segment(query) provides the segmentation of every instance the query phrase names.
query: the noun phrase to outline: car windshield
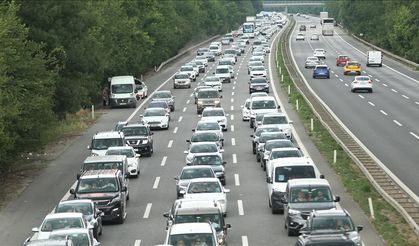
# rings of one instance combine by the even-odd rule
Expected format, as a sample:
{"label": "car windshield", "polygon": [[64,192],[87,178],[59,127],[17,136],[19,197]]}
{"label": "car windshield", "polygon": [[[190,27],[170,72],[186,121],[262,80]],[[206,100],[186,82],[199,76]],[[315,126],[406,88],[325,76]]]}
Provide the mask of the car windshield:
{"label": "car windshield", "polygon": [[290,192],[291,196],[291,202],[301,203],[310,202],[332,202],[332,196],[329,187],[319,187],[312,186],[308,187],[298,187],[292,188]]}
{"label": "car windshield", "polygon": [[194,134],[193,134],[191,138],[191,142],[214,142],[219,140],[218,134],[214,132],[210,132],[200,133],[199,132]]}
{"label": "car windshield", "polygon": [[83,166],[83,171],[94,170],[100,170],[117,169],[123,171],[123,166],[122,162],[96,162],[92,163],[84,163]]}
{"label": "car windshield", "polygon": [[205,78],[205,82],[219,82],[219,78],[215,76],[210,76]]}
{"label": "car windshield", "polygon": [[112,150],[108,150],[106,153],[106,155],[124,155],[128,158],[130,158],[134,157],[134,153],[133,150],[129,149],[114,149]]}
{"label": "car windshield", "polygon": [[139,84],[137,84],[136,87],[137,90],[142,90],[143,89],[143,85]]}
{"label": "car windshield", "polygon": [[161,110],[157,110],[153,109],[154,110],[146,110],[144,113],[144,117],[148,117],[152,116],[150,117],[157,116],[165,116],[166,114],[166,110],[162,109]]}
{"label": "car windshield", "polygon": [[274,100],[260,100],[256,101],[253,101],[252,104],[252,109],[274,109],[276,108],[276,104]]}
{"label": "car windshield", "polygon": [[355,228],[352,221],[349,216],[339,216],[335,215],[337,216],[318,216],[312,217],[312,218],[310,222],[310,229],[313,230],[324,230],[353,231],[356,229]]}
{"label": "car windshield", "polygon": [[182,244],[187,246],[202,245],[216,245],[216,241],[215,243],[212,233],[185,233],[187,234],[182,234],[170,235],[168,244],[173,245],[182,245]]}
{"label": "car windshield", "polygon": [[136,136],[147,135],[147,131],[148,132],[146,127],[123,127],[121,131],[123,132],[125,136]]}
{"label": "car windshield", "polygon": [[133,91],[133,84],[114,84],[113,86],[112,84],[111,90],[113,94],[130,93],[134,92]]}
{"label": "car windshield", "polygon": [[189,77],[189,75],[187,74],[176,74],[175,77],[175,79],[188,79]]}
{"label": "car windshield", "polygon": [[217,68],[216,70],[216,74],[222,74],[229,73],[229,69],[227,68]]}
{"label": "car windshield", "polygon": [[213,169],[207,168],[200,168],[198,169],[184,169],[181,174],[180,177],[181,180],[187,180],[197,178],[214,177],[212,170]]}
{"label": "car windshield", "polygon": [[368,81],[371,79],[369,77],[365,76],[359,76],[355,78],[355,80],[360,81]]}
{"label": "car windshield", "polygon": [[50,239],[54,239],[63,240],[67,237],[71,238],[72,243],[73,241],[74,246],[84,246],[91,245],[88,234],[86,233],[67,233],[63,232],[62,234],[55,234],[51,236],[50,235]]}
{"label": "car windshield", "polygon": [[[228,60],[220,60],[218,64],[221,65],[232,65],[232,61]],[[220,73],[227,73],[225,72],[217,72]]]}
{"label": "car windshield", "polygon": [[91,203],[85,202],[78,203],[72,202],[70,203],[63,203],[58,205],[56,211],[57,213],[72,212],[76,212],[81,213],[84,215],[92,215],[93,213],[93,209]]}
{"label": "car windshield", "polygon": [[275,127],[271,127],[273,128],[257,128],[254,134],[254,135],[258,137],[264,132],[275,132],[279,131],[279,128]]}
{"label": "car windshield", "polygon": [[159,91],[161,92],[156,92],[153,96],[153,98],[171,98],[171,93],[167,91],[168,92],[164,91]]}
{"label": "car windshield", "polygon": [[216,122],[200,122],[202,123],[198,123],[197,128],[197,130],[220,130],[220,127],[218,123]]}
{"label": "car windshield", "polygon": [[168,104],[164,101],[153,101],[149,103],[147,107],[148,108],[168,108]]}
{"label": "car windshield", "polygon": [[359,66],[359,63],[353,62],[349,62],[348,61],[347,66]]}
{"label": "car windshield", "polygon": [[270,158],[271,160],[281,158],[296,157],[300,157],[302,156],[300,151],[298,150],[282,150],[280,151],[273,151],[271,154]]}
{"label": "car windshield", "polygon": [[193,182],[192,184],[191,182],[188,188],[188,193],[221,193],[222,191],[222,190],[218,182]]}
{"label": "car windshield", "polygon": [[222,214],[218,213],[219,214],[192,214],[180,215],[176,215],[175,218],[174,223],[177,224],[184,223],[188,223],[211,222],[217,231],[221,230],[221,218]]}
{"label": "car windshield", "polygon": [[265,114],[257,114],[255,118],[255,121],[259,121],[259,122],[263,119],[264,115]]}
{"label": "car windshield", "polygon": [[303,178],[315,178],[315,172],[313,167],[311,166],[282,166],[280,167],[276,167],[275,170],[275,182],[286,182],[290,179]]}
{"label": "car windshield", "polygon": [[202,117],[215,116],[223,116],[225,115],[223,110],[204,110],[202,116]]}
{"label": "car windshield", "polygon": [[107,139],[93,139],[92,142],[92,149],[97,150],[105,150],[109,148],[109,147],[118,146],[123,146],[122,138],[109,138]]}
{"label": "car windshield", "polygon": [[327,71],[328,69],[329,68],[325,67],[321,66],[323,67],[316,67],[316,70],[319,71]]}
{"label": "car windshield", "polygon": [[198,98],[218,98],[219,96],[219,95],[217,90],[209,90],[201,91],[201,89],[198,93]]}
{"label": "car windshield", "polygon": [[266,69],[262,66],[256,66],[252,68],[252,71],[263,71]]}
{"label": "car windshield", "polygon": [[54,230],[62,229],[67,228],[84,228],[83,222],[82,222],[81,218],[75,217],[72,218],[70,217],[66,218],[54,218],[48,219],[42,224],[41,231],[46,232],[50,232]]}
{"label": "car windshield", "polygon": [[195,156],[192,161],[193,165],[221,165],[222,163],[222,161],[220,157],[215,155],[210,155],[212,156]]}
{"label": "car windshield", "polygon": [[213,152],[217,152],[218,150],[216,145],[214,144],[195,144],[197,145],[192,145],[189,152],[192,153],[200,153]]}
{"label": "car windshield", "polygon": [[265,78],[254,78],[256,79],[252,79],[251,82],[253,84],[266,84],[267,82]]}
{"label": "car windshield", "polygon": [[268,133],[266,134],[261,134],[260,138],[259,139],[259,143],[264,143],[269,140],[278,139],[282,139],[286,136],[282,133]]}
{"label": "car windshield", "polygon": [[270,151],[275,148],[281,148],[290,147],[294,147],[293,143],[291,141],[287,140],[282,140],[284,141],[272,141],[266,142],[265,149],[265,150]]}
{"label": "car windshield", "polygon": [[263,123],[264,125],[269,124],[288,124],[288,122],[285,116],[268,116],[270,117],[265,116],[263,119]]}
{"label": "car windshield", "polygon": [[193,71],[193,67],[192,66],[188,66],[186,67],[182,67],[181,66],[180,71]]}
{"label": "car windshield", "polygon": [[115,178],[95,178],[89,179],[85,178],[87,179],[80,179],[78,184],[77,191],[77,192],[82,194],[85,193],[101,193],[116,192],[119,190]]}
{"label": "car windshield", "polygon": [[314,57],[309,57],[308,56],[307,61],[318,61],[318,58]]}
{"label": "car windshield", "polygon": [[340,59],[345,60],[349,58],[348,56],[339,56],[338,59]]}

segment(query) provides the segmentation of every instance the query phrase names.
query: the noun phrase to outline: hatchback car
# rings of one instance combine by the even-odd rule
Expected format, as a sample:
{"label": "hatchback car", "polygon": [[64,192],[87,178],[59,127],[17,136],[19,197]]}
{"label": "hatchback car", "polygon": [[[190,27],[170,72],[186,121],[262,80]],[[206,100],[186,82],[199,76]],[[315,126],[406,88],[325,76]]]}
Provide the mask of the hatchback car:
{"label": "hatchback car", "polygon": [[336,66],[345,66],[348,61],[350,60],[349,56],[345,55],[338,55],[338,57],[336,59]]}
{"label": "hatchback car", "polygon": [[204,165],[198,165],[194,166],[186,166],[182,168],[180,175],[179,175],[174,178],[176,182],[176,188],[177,198],[181,198],[182,196],[181,192],[179,191],[185,191],[190,181],[191,180],[195,178],[216,178],[216,176],[213,170],[210,166]]}
{"label": "hatchback car", "polygon": [[186,140],[188,143],[207,142],[214,142],[221,148],[222,148],[224,144],[224,140],[220,134],[218,132],[214,131],[197,131],[193,133],[190,139]]}
{"label": "hatchback car", "polygon": [[191,163],[187,163],[187,165],[197,165],[202,166],[200,165],[210,166],[213,170],[216,176],[220,181],[222,185],[226,186],[225,168],[226,167],[224,167],[226,163],[218,154],[210,153],[198,153],[200,154],[195,154],[193,158]]}
{"label": "hatchback car", "polygon": [[296,41],[304,41],[305,39],[305,37],[303,33],[298,33],[296,37]]}
{"label": "hatchback car", "polygon": [[214,142],[199,142],[197,143],[191,143],[189,147],[189,150],[183,152],[186,156],[185,164],[186,163],[191,163],[194,156],[199,153],[213,153],[218,154],[222,159],[222,153],[225,151]]}
{"label": "hatchback car", "polygon": [[147,106],[147,108],[163,108],[167,111],[170,115],[171,109],[167,102],[165,101],[151,101]]}
{"label": "hatchback car", "polygon": [[158,91],[154,92],[153,97],[152,95],[152,100],[155,101],[166,101],[168,104],[171,110],[171,111],[175,111],[175,104],[174,97],[171,92],[172,91],[166,90],[162,91]]}
{"label": "hatchback car", "polygon": [[142,123],[147,125],[152,129],[169,129],[169,115],[164,108],[149,108],[144,111],[144,113],[139,117],[142,117]]}
{"label": "hatchback car", "polygon": [[320,64],[320,61],[318,57],[310,56],[311,57],[307,57],[305,63],[305,68],[314,68],[315,66]]}
{"label": "hatchback car", "polygon": [[173,87],[174,89],[181,88],[191,88],[191,82],[190,75],[186,72],[180,72],[176,74],[175,74],[173,78]]}
{"label": "hatchback car", "polygon": [[250,82],[249,83],[249,94],[251,94],[254,92],[258,92],[262,91],[268,93],[269,93],[269,82],[266,77],[257,77],[255,78],[251,78]]}
{"label": "hatchback car", "polygon": [[361,75],[361,64],[359,62],[355,61],[347,61],[344,67],[344,75],[354,74],[359,75]]}
{"label": "hatchback car", "polygon": [[372,93],[373,91],[372,79],[368,76],[355,76],[354,80],[351,83],[351,92],[362,91],[366,91]]}
{"label": "hatchback car", "polygon": [[250,73],[250,77],[251,79],[257,77],[265,77],[266,79],[267,75],[267,72],[265,67],[263,66],[255,66],[251,68]]}
{"label": "hatchback car", "polygon": [[148,88],[146,84],[144,83],[140,83],[142,84],[136,84],[135,91],[136,96],[137,100],[139,100],[147,97],[148,95]]}
{"label": "hatchback car", "polygon": [[69,212],[67,213],[62,213],[48,214],[44,219],[39,228],[37,227],[32,228],[32,230],[35,234],[34,238],[39,239],[48,239],[52,231],[61,229],[70,228],[84,228],[93,229],[93,226],[88,223],[85,219],[82,213]]}
{"label": "hatchback car", "polygon": [[251,99],[249,97],[242,106],[241,104],[242,118],[242,120],[245,121],[249,121],[250,119],[250,107],[249,109]]}
{"label": "hatchback car", "polygon": [[221,127],[223,131],[227,131],[228,129],[228,122],[227,118],[228,114],[225,113],[224,109],[220,107],[219,108],[207,107],[209,108],[205,108],[202,112],[201,119],[203,121],[217,121]]}
{"label": "hatchback car", "polygon": [[330,77],[330,70],[328,66],[326,65],[316,65],[313,71],[313,78],[325,78],[329,79]]}
{"label": "hatchback car", "polygon": [[313,53],[313,56],[318,58],[321,59],[326,59],[326,51],[324,49],[320,48],[316,48]]}
{"label": "hatchback car", "polygon": [[134,177],[137,178],[140,174],[140,167],[139,169],[140,161],[140,155],[136,153],[133,147],[131,146],[120,146],[116,147],[109,147],[105,155],[124,155],[127,157],[128,167],[128,172],[130,177]]}

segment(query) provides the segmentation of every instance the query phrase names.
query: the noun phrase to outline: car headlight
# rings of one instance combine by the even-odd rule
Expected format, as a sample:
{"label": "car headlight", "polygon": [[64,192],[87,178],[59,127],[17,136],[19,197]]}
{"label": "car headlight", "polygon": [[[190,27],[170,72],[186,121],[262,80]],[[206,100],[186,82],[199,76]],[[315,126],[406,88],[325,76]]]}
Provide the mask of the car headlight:
{"label": "car headlight", "polygon": [[146,140],[142,140],[142,144],[147,144],[148,142],[147,138]]}
{"label": "car headlight", "polygon": [[111,201],[110,203],[112,204],[121,202],[121,198],[119,194],[118,196],[114,197]]}
{"label": "car headlight", "polygon": [[225,242],[223,238],[219,238],[218,240],[218,244],[221,245],[225,245]]}
{"label": "car headlight", "polygon": [[219,104],[220,102],[220,100],[215,100],[215,102],[214,100],[215,104]]}
{"label": "car headlight", "polygon": [[202,105],[203,103],[203,102],[198,100],[197,104],[198,104]]}
{"label": "car headlight", "polygon": [[223,172],[215,172],[216,177],[220,177],[225,175],[224,174]]}
{"label": "car headlight", "polygon": [[91,155],[94,156],[98,156],[98,153],[92,152]]}
{"label": "car headlight", "polygon": [[293,216],[298,215],[302,214],[301,213],[301,212],[297,210],[289,209],[288,211],[289,215]]}

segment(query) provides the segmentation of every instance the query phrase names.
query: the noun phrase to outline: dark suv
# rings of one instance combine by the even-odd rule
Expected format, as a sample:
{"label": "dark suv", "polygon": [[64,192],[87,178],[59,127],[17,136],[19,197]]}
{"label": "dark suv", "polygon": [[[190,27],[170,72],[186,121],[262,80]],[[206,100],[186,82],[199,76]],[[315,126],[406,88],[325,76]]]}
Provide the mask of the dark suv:
{"label": "dark suv", "polygon": [[201,114],[205,107],[221,107],[221,102],[222,94],[221,96],[218,90],[219,89],[210,88],[206,88],[198,91],[197,98],[197,114]]}
{"label": "dark suv", "polygon": [[153,136],[152,138],[153,133],[150,130],[148,126],[143,124],[137,123],[133,124],[128,124],[121,129],[125,136],[126,142],[129,146],[132,146],[137,153],[141,154],[145,154],[146,156],[150,156],[152,155],[154,151],[153,146]]}
{"label": "dark suv", "polygon": [[99,210],[103,212],[102,221],[114,221],[120,224],[124,223],[127,213],[126,208],[128,197],[128,187],[124,185],[123,176],[121,171],[116,169],[111,169],[107,170],[93,170],[84,172],[78,180],[76,188],[69,191],[73,194],[75,199],[91,199],[96,203]]}
{"label": "dark suv", "polygon": [[305,25],[301,25],[299,28],[299,31],[306,31],[306,26]]}

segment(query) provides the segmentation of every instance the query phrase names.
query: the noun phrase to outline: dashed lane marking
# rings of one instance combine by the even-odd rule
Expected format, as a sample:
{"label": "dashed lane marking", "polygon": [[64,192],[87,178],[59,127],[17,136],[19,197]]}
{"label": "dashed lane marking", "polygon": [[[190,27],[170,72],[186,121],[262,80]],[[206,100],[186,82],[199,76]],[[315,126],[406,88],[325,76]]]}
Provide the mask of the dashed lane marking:
{"label": "dashed lane marking", "polygon": [[361,95],[358,96],[363,99],[365,98],[365,97]]}
{"label": "dashed lane marking", "polygon": [[230,107],[232,112],[234,110],[234,106],[233,105]]}
{"label": "dashed lane marking", "polygon": [[401,96],[404,97],[406,99],[410,99],[408,96],[404,95]]}
{"label": "dashed lane marking", "polygon": [[236,154],[232,154],[233,164],[237,164],[237,155]]}
{"label": "dashed lane marking", "polygon": [[187,108],[185,106],[183,109],[183,112],[185,112]]}
{"label": "dashed lane marking", "polygon": [[178,120],[178,122],[181,122],[183,118],[183,116],[180,116]]}
{"label": "dashed lane marking", "polygon": [[419,140],[419,136],[416,134],[412,132],[409,132],[410,134],[411,135],[417,139],[418,140]]}
{"label": "dashed lane marking", "polygon": [[164,156],[161,162],[161,166],[165,166],[167,160],[167,156]]}
{"label": "dashed lane marking", "polygon": [[231,132],[234,132],[235,128],[234,125],[231,125]]}
{"label": "dashed lane marking", "polygon": [[233,113],[230,117],[230,120],[233,121],[234,120],[234,116]]}
{"label": "dashed lane marking", "polygon": [[174,134],[177,133],[178,129],[178,127],[175,127],[173,131]]}
{"label": "dashed lane marking", "polygon": [[232,138],[231,141],[233,146],[235,146],[236,145],[235,138]]}
{"label": "dashed lane marking", "polygon": [[397,90],[393,89],[390,90],[396,93],[399,92]]}
{"label": "dashed lane marking", "polygon": [[239,174],[234,174],[235,184],[236,186],[240,186]]}
{"label": "dashed lane marking", "polygon": [[372,105],[370,106],[375,106],[375,104],[369,101],[368,104]]}
{"label": "dashed lane marking", "polygon": [[234,98],[231,98],[231,103],[235,102],[234,101]]}
{"label": "dashed lane marking", "polygon": [[399,126],[402,126],[402,124],[396,120],[393,120],[393,122]]}
{"label": "dashed lane marking", "polygon": [[243,236],[241,237],[242,241],[242,246],[249,246],[248,241],[248,237],[247,236]]}
{"label": "dashed lane marking", "polygon": [[[190,100],[188,100],[187,99],[186,104],[189,104],[190,102]],[[191,96],[192,96],[192,95],[191,94]]]}
{"label": "dashed lane marking", "polygon": [[381,113],[387,116],[388,115],[385,111],[381,110],[380,111]]}
{"label": "dashed lane marking", "polygon": [[240,216],[244,215],[244,211],[243,204],[242,200],[238,200],[237,203],[238,207],[238,211],[239,215],[242,215]]}
{"label": "dashed lane marking", "polygon": [[152,205],[152,203],[148,203],[146,207],[146,209],[144,213],[143,218],[149,218],[150,213]]}
{"label": "dashed lane marking", "polygon": [[140,246],[141,244],[141,240],[135,240],[134,245],[135,246]]}
{"label": "dashed lane marking", "polygon": [[161,177],[156,177],[155,181],[153,185],[153,189],[157,189],[159,184],[160,178]]}
{"label": "dashed lane marking", "polygon": [[173,143],[173,140],[170,140],[168,144],[168,148],[171,148]]}
{"label": "dashed lane marking", "polygon": [[388,87],[388,85],[387,84],[383,84],[383,86]]}

